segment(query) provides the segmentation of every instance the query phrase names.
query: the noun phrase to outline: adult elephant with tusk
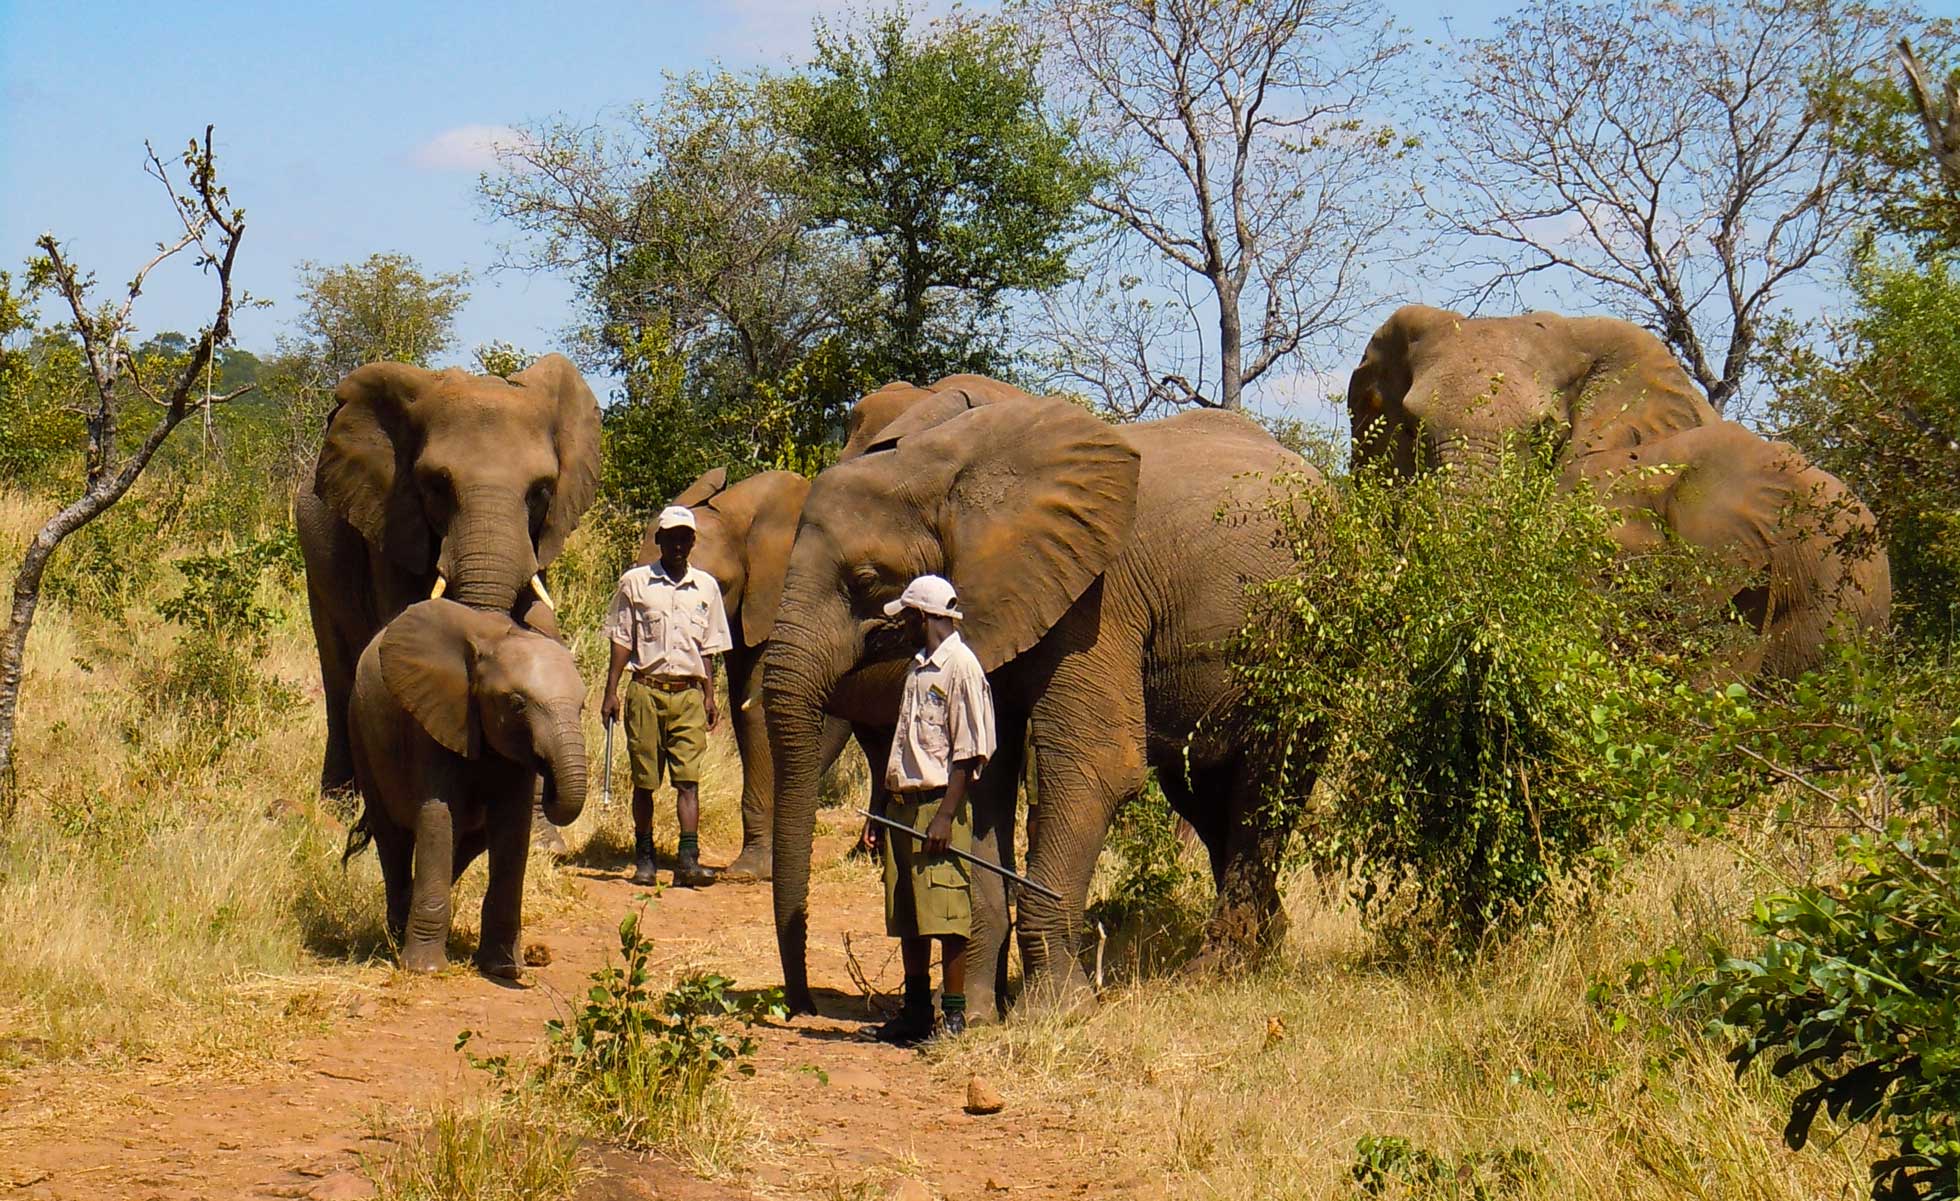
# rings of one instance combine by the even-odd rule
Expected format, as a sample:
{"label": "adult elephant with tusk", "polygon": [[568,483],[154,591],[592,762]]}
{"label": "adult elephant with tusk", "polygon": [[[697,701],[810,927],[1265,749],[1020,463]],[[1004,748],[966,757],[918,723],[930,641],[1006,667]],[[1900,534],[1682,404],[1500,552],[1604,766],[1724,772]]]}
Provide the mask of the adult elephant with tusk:
{"label": "adult elephant with tusk", "polygon": [[1613,534],[1631,552],[1675,538],[1745,572],[1741,587],[1710,601],[1729,605],[1763,636],[1731,669],[1794,676],[1817,662],[1827,641],[1837,633],[1883,627],[1889,617],[1890,569],[1869,510],[1834,477],[1809,464],[1796,449],[1720,418],[1659,338],[1623,320],[1538,313],[1502,318],[1469,318],[1454,312],[1411,304],[1398,310],[1373,336],[1347,390],[1355,461],[1406,474],[1446,464],[1474,470],[1510,446],[1534,442],[1570,488],[1588,484],[1621,519]]}
{"label": "adult elephant with tusk", "polygon": [[[1229,720],[1237,694],[1225,650],[1246,616],[1246,587],[1291,567],[1266,507],[1276,472],[1312,472],[1245,417],[1212,410],[1118,428],[1063,400],[1024,397],[977,405],[916,406],[870,441],[863,456],[825,471],[810,487],[764,663],[763,688],[776,783],[774,906],[787,995],[795,1009],[815,1011],[806,968],[809,873],[824,713],[845,681],[904,661],[911,651],[882,609],[914,577],[931,572],[951,579],[966,615],[962,635],[992,679],[999,731],[1026,728],[1040,783],[1042,816],[1032,833],[1027,874],[1065,899],[1021,896],[1017,923],[1027,991],[1039,1004],[1077,1000],[1088,986],[1076,957],[1089,881],[1111,818],[1156,766],[1168,799],[1206,841],[1220,894],[1207,939],[1211,958],[1269,941],[1281,928],[1275,874],[1281,831],[1262,820],[1258,788]],[[1014,794],[1023,748],[1005,737],[970,798],[975,853],[1004,866],[1013,864]],[[1003,1003],[1007,896],[997,876],[975,874],[967,994]]]}
{"label": "adult elephant with tusk", "polygon": [[594,395],[568,360],[554,353],[508,378],[384,362],[361,366],[340,382],[313,476],[297,490],[295,512],[327,707],[327,746],[320,780],[323,792],[347,788],[354,780],[345,722],[357,658],[379,630],[414,602],[437,597],[513,619],[556,638],[557,631],[542,573],[555,558],[595,495],[599,471],[599,409]]}

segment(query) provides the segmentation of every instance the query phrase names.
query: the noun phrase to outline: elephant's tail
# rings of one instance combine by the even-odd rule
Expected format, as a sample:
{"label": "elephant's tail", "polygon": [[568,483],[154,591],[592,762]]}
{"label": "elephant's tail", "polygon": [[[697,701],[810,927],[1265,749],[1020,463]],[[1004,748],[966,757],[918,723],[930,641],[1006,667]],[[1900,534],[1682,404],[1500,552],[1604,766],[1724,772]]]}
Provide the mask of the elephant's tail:
{"label": "elephant's tail", "polygon": [[364,801],[360,817],[349,827],[342,858],[343,867],[355,856],[367,848],[373,841],[373,832],[370,821],[372,811]]}

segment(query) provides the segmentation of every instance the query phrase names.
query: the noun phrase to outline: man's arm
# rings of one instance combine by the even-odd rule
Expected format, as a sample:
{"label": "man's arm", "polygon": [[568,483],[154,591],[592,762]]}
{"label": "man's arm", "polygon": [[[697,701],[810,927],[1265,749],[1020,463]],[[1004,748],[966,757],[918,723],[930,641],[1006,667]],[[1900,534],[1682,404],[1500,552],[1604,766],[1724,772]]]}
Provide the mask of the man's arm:
{"label": "man's arm", "polygon": [[601,706],[602,722],[609,724],[617,717],[620,707],[618,691],[619,682],[631,653],[630,648],[612,641],[607,680]]}
{"label": "man's arm", "polygon": [[712,731],[717,727],[719,716],[715,682],[720,656],[716,654],[704,655],[706,679],[703,685],[705,716],[708,731]]}
{"label": "man's arm", "polygon": [[984,759],[970,758],[954,763],[949,771],[946,797],[928,828],[925,849],[930,854],[944,853],[949,847],[955,814],[963,812],[968,792],[984,766]]}

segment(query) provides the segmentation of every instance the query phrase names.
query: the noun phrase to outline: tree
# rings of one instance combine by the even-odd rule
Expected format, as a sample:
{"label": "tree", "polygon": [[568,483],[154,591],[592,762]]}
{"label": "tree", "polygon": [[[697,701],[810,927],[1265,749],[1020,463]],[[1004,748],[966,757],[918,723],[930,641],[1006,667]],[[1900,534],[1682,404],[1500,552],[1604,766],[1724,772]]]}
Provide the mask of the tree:
{"label": "tree", "polygon": [[578,339],[624,380],[624,393],[608,411],[608,478],[601,495],[637,507],[650,495],[665,499],[713,462],[752,467],[768,466],[833,437],[863,381],[854,374],[830,372],[813,381],[808,365],[862,360],[876,300],[861,250],[836,231],[822,229],[794,183],[797,167],[777,123],[770,75],[721,73],[669,77],[660,103],[634,107],[621,129],[548,122],[499,152],[501,168],[479,184],[487,211],[518,229],[522,240],[504,248],[502,266],[570,274],[587,308]]}
{"label": "tree", "polygon": [[454,345],[454,318],[468,299],[468,273],[427,273],[411,255],[376,252],[363,261],[330,266],[307,261],[298,267],[300,312],[293,322],[293,335],[279,339],[276,359],[262,365],[268,390],[279,398],[287,415],[288,460],[294,473],[307,472],[317,454],[338,380],[365,363],[388,360],[428,366]]}
{"label": "tree", "polygon": [[1115,165],[1089,202],[1113,223],[1117,235],[1098,251],[1101,280],[1078,305],[1050,305],[1049,359],[1056,372],[1131,410],[1184,402],[1239,409],[1245,389],[1317,346],[1340,354],[1327,344],[1383,299],[1383,268],[1414,251],[1400,229],[1414,195],[1394,178],[1396,162],[1411,145],[1373,115],[1385,106],[1407,46],[1369,0],[1028,0],[1027,21],[1050,46],[1048,61],[1057,78],[1075,81],[1083,98],[1070,108],[1081,143],[1111,157]]}
{"label": "tree", "polygon": [[1049,122],[1030,50],[1008,24],[954,15],[916,37],[908,11],[897,7],[856,31],[816,27],[816,53],[809,74],[787,81],[774,97],[800,169],[794,177],[816,220],[851,235],[869,250],[872,279],[885,296],[887,373],[922,382],[955,370],[1000,371],[1003,347],[989,343],[984,328],[1009,293],[1052,288],[1069,278],[1069,238],[1082,228],[1081,208],[1095,177],[1087,158],[1073,154],[1069,127]]}
{"label": "tree", "polygon": [[[85,479],[79,493],[44,523],[24,551],[14,577],[11,606],[0,644],[0,815],[11,816],[16,798],[12,759],[16,713],[26,647],[47,566],[62,541],[120,502],[179,423],[207,406],[235,398],[236,392],[214,397],[205,392],[206,366],[217,349],[230,342],[232,313],[250,300],[231,283],[235,259],[245,228],[243,209],[233,208],[216,172],[209,125],[201,142],[191,141],[181,160],[188,174],[189,190],[180,189],[155,151],[148,148],[147,172],[163,185],[181,231],[135,272],[119,302],[96,303],[94,276],[77,268],[53,234],[41,235],[27,276],[31,291],[52,290],[66,306],[70,317],[58,330],[79,340],[88,386],[82,418]],[[162,264],[188,250],[216,287],[213,321],[200,332],[181,368],[161,378],[144,372],[131,344],[133,306],[150,274]],[[134,447],[125,452],[120,440],[132,401],[155,411],[155,420]]]}
{"label": "tree", "polygon": [[1854,247],[1849,276],[1853,311],[1843,320],[1782,325],[1767,342],[1766,358],[1777,389],[1770,411],[1786,437],[1843,480],[1872,507],[1885,539],[1905,630],[1950,643],[1960,626],[1960,321],[1960,172],[1950,165],[1951,150],[1960,144],[1952,94],[1960,74],[1949,74],[1946,97],[1931,93],[1919,57],[1901,41],[1904,88],[1890,79],[1867,81],[1841,94],[1843,119],[1879,198],[1875,228]]}
{"label": "tree", "polygon": [[1667,0],[1532,0],[1493,36],[1465,44],[1447,90],[1434,104],[1443,186],[1430,198],[1437,214],[1476,247],[1490,276],[1467,297],[1480,305],[1499,295],[1521,305],[1521,285],[1542,278],[1647,326],[1667,342],[1718,410],[1738,396],[1775,301],[1851,234],[1870,205],[1860,186],[1860,160],[1845,147],[1843,109],[1828,101],[1831,90],[1875,75],[1901,19],[1897,11],[1861,0],[1740,0],[1685,4]]}

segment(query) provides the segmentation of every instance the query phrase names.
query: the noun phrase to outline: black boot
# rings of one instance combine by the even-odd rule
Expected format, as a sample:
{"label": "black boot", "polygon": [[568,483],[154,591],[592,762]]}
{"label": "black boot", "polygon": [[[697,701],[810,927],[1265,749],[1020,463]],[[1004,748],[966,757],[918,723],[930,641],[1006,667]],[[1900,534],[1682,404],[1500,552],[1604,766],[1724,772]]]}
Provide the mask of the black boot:
{"label": "black boot", "polygon": [[698,860],[698,851],[692,847],[682,847],[677,856],[677,864],[673,876],[673,883],[676,887],[695,888],[705,887],[714,884],[718,876],[714,870],[703,866]]}
{"label": "black boot", "polygon": [[924,1043],[933,1034],[934,1018],[930,986],[925,980],[908,978],[906,982],[905,999],[902,1009],[895,1017],[874,1027],[867,1027],[860,1036],[864,1038],[903,1047],[912,1047]]}
{"label": "black boot", "polygon": [[656,883],[656,873],[652,837],[650,832],[636,835],[635,864],[634,870],[630,878],[632,884],[640,886],[650,886]]}

